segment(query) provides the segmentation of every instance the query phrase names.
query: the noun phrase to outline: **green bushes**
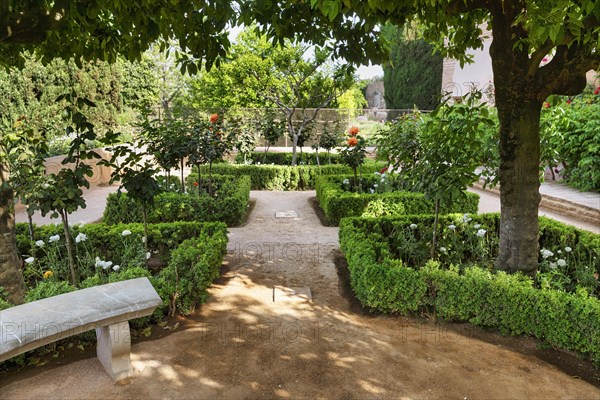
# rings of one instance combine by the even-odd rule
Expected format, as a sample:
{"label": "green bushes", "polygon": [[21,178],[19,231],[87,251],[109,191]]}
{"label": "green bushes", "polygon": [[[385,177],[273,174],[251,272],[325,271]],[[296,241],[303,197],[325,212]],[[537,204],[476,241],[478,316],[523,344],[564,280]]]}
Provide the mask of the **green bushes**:
{"label": "green bushes", "polygon": [[[282,191],[299,190],[310,190],[315,188],[316,177],[323,175],[335,175],[351,173],[352,171],[350,167],[342,165],[326,165],[316,166],[312,165],[288,166],[263,165],[214,164],[212,168],[213,173],[223,175],[248,175],[251,179],[251,190],[278,190]],[[360,168],[363,174],[370,174],[381,169],[386,164],[373,162],[368,162]],[[201,166],[200,170],[204,176],[208,171],[208,166]]]}
{"label": "green bushes", "polygon": [[[317,178],[316,184],[317,200],[329,222],[335,225],[339,224],[341,218],[360,216],[391,216],[405,214],[432,214],[435,209],[434,202],[425,199],[423,194],[410,192],[400,191],[378,193],[373,190],[373,194],[368,191],[376,180],[370,176],[363,178],[363,182],[365,193],[355,193],[346,190],[343,182],[353,178],[349,176],[339,175],[341,176],[322,176]],[[440,213],[458,212],[465,213],[477,213],[479,196],[473,193],[467,193],[465,200],[455,202],[451,207],[442,207]]]}
{"label": "green bushes", "polygon": [[[108,282],[113,282],[145,276],[149,278],[165,303],[155,312],[155,318],[162,317],[169,306],[171,315],[177,312],[184,314],[189,312],[197,300],[205,300],[207,295],[206,290],[210,282],[205,279],[191,282],[189,290],[178,293],[179,302],[170,301],[177,287],[172,284],[178,281],[170,279],[173,268],[179,268],[181,276],[185,277],[186,272],[180,267],[173,267],[171,261],[180,247],[186,242],[185,248],[189,247],[189,240],[200,241],[197,245],[198,251],[206,253],[195,264],[195,274],[205,274],[212,281],[221,264],[226,251],[227,239],[227,227],[221,222],[174,222],[176,223],[149,224],[147,244],[153,259],[151,269],[146,268],[143,264],[133,267],[123,268],[118,271],[96,269],[95,273],[89,276],[84,276],[80,287],[85,288]],[[121,257],[126,251],[126,243],[122,234],[125,230],[131,232],[131,237],[143,235],[143,224],[112,225],[96,224],[73,227],[73,235],[81,233],[87,235],[86,245],[93,249],[101,249],[101,259],[112,260],[114,264],[123,264]],[[62,281],[57,281],[55,275],[47,280],[34,281],[35,286],[27,295],[28,302],[67,292],[75,288]],[[33,250],[27,236],[28,228],[26,224],[17,224],[17,236],[20,254],[28,254]],[[35,228],[35,240],[43,240],[62,231],[62,227],[53,224]],[[51,265],[44,259],[43,248],[36,247],[33,256],[40,259],[40,263],[46,270],[52,270]],[[36,268],[34,263],[27,268]]]}
{"label": "green bushes", "polygon": [[[406,230],[416,231],[415,236],[432,223],[432,216],[404,216],[397,218],[350,218],[342,220],[340,227],[340,244],[348,262],[351,284],[357,298],[367,308],[386,313],[433,312],[439,317],[450,320],[468,321],[474,324],[496,328],[506,333],[531,335],[554,346],[587,354],[595,362],[600,364],[600,301],[583,288],[577,288],[574,293],[536,288],[532,279],[519,274],[511,275],[501,272],[494,273],[480,267],[443,263],[439,261],[430,261],[421,266],[411,267],[399,257],[398,243],[405,241],[398,238],[400,232]],[[545,219],[540,219],[542,238],[546,245],[565,246],[552,241],[556,238],[570,238],[574,250],[597,255],[600,249],[596,235],[565,226]],[[497,214],[472,217],[474,221],[491,229],[498,220]],[[455,216],[442,216],[444,225],[465,217]]]}
{"label": "green bushes", "polygon": [[[234,179],[228,176],[224,177],[212,176],[217,189],[213,196],[205,195],[199,196],[194,193],[185,194],[174,192],[165,192],[156,196],[153,205],[148,208],[148,223],[160,223],[178,221],[220,221],[225,223],[229,226],[234,226],[242,223],[245,217],[248,205],[250,189],[250,178],[246,176],[241,176]],[[134,200],[128,197],[125,193],[109,195],[103,219],[106,224],[130,223],[142,220],[142,209]],[[194,182],[198,175],[189,177],[187,182]]]}
{"label": "green bushes", "polygon": [[[278,165],[284,165],[291,166],[292,162],[292,153],[286,152],[267,152],[267,153],[255,151],[250,154],[245,160],[250,164],[255,164],[259,163],[265,165],[273,164]],[[297,165],[319,165],[340,164],[340,159],[338,154],[328,154],[325,152],[319,152],[319,163],[317,163],[317,158],[315,153],[310,152],[308,153],[298,153]],[[243,154],[238,153],[235,159],[235,163],[242,164],[244,160]]]}

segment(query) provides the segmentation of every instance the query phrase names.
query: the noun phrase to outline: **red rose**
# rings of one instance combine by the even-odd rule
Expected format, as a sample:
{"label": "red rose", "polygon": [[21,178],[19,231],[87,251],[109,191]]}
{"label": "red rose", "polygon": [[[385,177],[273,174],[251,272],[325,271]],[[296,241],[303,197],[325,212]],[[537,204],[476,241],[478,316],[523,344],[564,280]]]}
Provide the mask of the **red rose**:
{"label": "red rose", "polygon": [[600,85],[599,88],[598,86],[594,92],[595,96],[596,95],[600,94]]}
{"label": "red rose", "polygon": [[358,142],[357,138],[353,136],[354,137],[349,138],[348,141],[348,145],[350,146],[354,146],[358,144]]}
{"label": "red rose", "polygon": [[380,170],[380,174],[383,174],[387,172],[388,171],[388,167],[385,167]]}
{"label": "red rose", "polygon": [[348,131],[350,135],[355,136],[359,133],[359,128],[355,126],[352,126]]}
{"label": "red rose", "polygon": [[210,116],[210,121],[211,123],[215,123],[217,122],[219,118],[218,114],[215,113]]}
{"label": "red rose", "polygon": [[566,102],[566,104],[571,104],[572,102],[571,98],[570,100],[569,98]]}
{"label": "red rose", "polygon": [[546,108],[550,108],[550,103],[546,102],[544,102],[543,107]]}
{"label": "red rose", "polygon": [[193,184],[195,188],[196,187],[198,186],[198,182],[194,182]]}

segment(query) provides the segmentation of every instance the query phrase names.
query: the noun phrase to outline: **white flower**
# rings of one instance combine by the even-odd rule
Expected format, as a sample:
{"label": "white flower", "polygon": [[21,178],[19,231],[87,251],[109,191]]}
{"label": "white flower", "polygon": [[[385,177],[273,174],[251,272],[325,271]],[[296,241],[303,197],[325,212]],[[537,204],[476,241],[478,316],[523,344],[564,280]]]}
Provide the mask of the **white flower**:
{"label": "white flower", "polygon": [[374,175],[378,176],[382,175],[378,172],[374,172]]}
{"label": "white flower", "polygon": [[565,260],[563,259],[558,259],[557,261],[557,265],[561,267],[565,267],[567,264]]}
{"label": "white flower", "polygon": [[469,218],[469,214],[467,213],[465,213],[462,218],[463,223],[464,223],[468,222],[472,220],[473,219]]}
{"label": "white flower", "polygon": [[556,269],[557,268],[557,264],[554,262],[550,262],[549,266],[551,270],[552,269]]}
{"label": "white flower", "polygon": [[131,231],[127,230],[125,230],[122,232],[122,236],[127,236],[131,235]]}
{"label": "white flower", "polygon": [[375,193],[374,189],[370,188],[372,189],[369,189],[371,194],[374,194]]}
{"label": "white flower", "polygon": [[87,239],[88,238],[86,234],[80,232],[76,237],[75,239],[76,243],[85,242]]}
{"label": "white flower", "polygon": [[146,254],[146,259],[150,259],[151,255],[150,251],[149,253],[148,251]]}
{"label": "white flower", "polygon": [[378,184],[375,184],[373,185],[375,189],[376,188],[378,187]]}
{"label": "white flower", "polygon": [[26,262],[24,263],[30,264],[34,262],[35,260],[35,258],[34,257],[30,257],[24,260]]}
{"label": "white flower", "polygon": [[142,242],[145,243],[146,243],[147,239],[145,236],[143,237],[142,238]]}
{"label": "white flower", "polygon": [[350,179],[344,179],[342,183],[345,185],[348,185],[350,183],[349,180]]}
{"label": "white flower", "polygon": [[101,266],[101,261],[99,257],[97,256],[96,255],[95,262],[95,267],[97,268]]}
{"label": "white flower", "polygon": [[112,261],[106,261],[105,264],[106,268],[108,268],[112,266],[113,265]]}
{"label": "white flower", "polygon": [[552,251],[545,249],[543,249],[540,251],[543,258],[546,259],[552,256],[554,256],[554,253]]}
{"label": "white flower", "polygon": [[557,250],[557,254],[562,254],[562,251],[561,250]]}
{"label": "white flower", "polygon": [[571,247],[565,247],[565,252],[569,253],[573,250],[572,249]]}
{"label": "white flower", "polygon": [[36,246],[40,247],[40,248],[44,246],[45,244],[46,243],[42,240],[39,240],[35,242]]}
{"label": "white flower", "polygon": [[412,223],[411,225],[410,223],[410,229],[417,229],[418,225],[417,227],[417,224]]}
{"label": "white flower", "polygon": [[120,269],[120,265],[115,265],[111,268],[115,271],[118,271]]}
{"label": "white flower", "polygon": [[448,250],[444,247],[440,247],[439,252],[440,250],[440,252],[445,254],[447,251]]}
{"label": "white flower", "polygon": [[475,224],[474,227],[476,229],[478,229],[482,226],[479,224]]}
{"label": "white flower", "polygon": [[448,226],[449,229],[454,230],[456,229],[456,226],[453,224],[452,224]]}
{"label": "white flower", "polygon": [[484,229],[479,229],[477,232],[477,236],[480,237],[484,237],[487,231]]}
{"label": "white flower", "polygon": [[381,181],[381,183],[385,183],[385,179],[381,179],[380,183]]}
{"label": "white flower", "polygon": [[47,183],[45,183],[41,186],[45,189],[47,189],[51,186]]}
{"label": "white flower", "polygon": [[55,242],[60,240],[60,235],[54,235],[49,237],[49,241],[50,243]]}

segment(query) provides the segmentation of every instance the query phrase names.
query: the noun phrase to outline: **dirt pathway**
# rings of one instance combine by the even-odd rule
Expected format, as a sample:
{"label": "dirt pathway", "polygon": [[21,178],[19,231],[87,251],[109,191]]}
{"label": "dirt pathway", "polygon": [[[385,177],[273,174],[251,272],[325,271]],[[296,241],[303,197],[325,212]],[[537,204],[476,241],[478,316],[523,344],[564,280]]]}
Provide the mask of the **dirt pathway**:
{"label": "dirt pathway", "polygon": [[[277,398],[488,398],[560,398],[599,399],[600,390],[589,383],[573,377],[537,358],[505,346],[523,341],[523,347],[531,346],[531,340],[507,338],[470,329],[467,325],[442,326],[409,318],[367,316],[355,311],[336,272],[337,228],[322,227],[311,206],[312,192],[252,192],[256,205],[246,226],[230,230],[230,241],[225,274],[211,291],[212,297],[185,329],[158,340],[133,345],[132,356],[135,376],[114,386],[96,359],[88,359],[4,382],[0,389],[1,399],[26,398],[204,398],[208,399]],[[296,212],[298,217],[277,218],[275,212]],[[303,294],[308,286],[312,295],[312,302]],[[288,288],[300,288],[291,295]],[[496,339],[484,341],[486,335]]]}

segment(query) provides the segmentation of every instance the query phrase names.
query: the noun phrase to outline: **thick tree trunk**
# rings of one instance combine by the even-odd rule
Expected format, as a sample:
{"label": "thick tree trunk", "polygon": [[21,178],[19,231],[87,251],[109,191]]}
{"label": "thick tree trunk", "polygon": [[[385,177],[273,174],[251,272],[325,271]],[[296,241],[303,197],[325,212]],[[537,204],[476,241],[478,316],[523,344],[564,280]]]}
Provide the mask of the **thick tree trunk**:
{"label": "thick tree trunk", "polygon": [[5,165],[0,164],[0,285],[7,293],[7,300],[14,304],[21,304],[24,298],[25,288],[22,272],[20,268],[20,261],[17,250],[15,236],[14,206],[13,201],[13,194],[6,184],[8,177],[8,170]]}
{"label": "thick tree trunk", "polygon": [[67,250],[68,262],[71,280],[71,284],[74,286],[78,286],[79,282],[78,272],[75,263],[75,257],[71,235],[70,234],[68,216],[66,210],[62,209],[64,210],[60,210],[60,213],[63,225],[63,232],[65,237],[65,241]]}
{"label": "thick tree trunk", "polygon": [[539,234],[538,209],[541,198],[539,192],[540,139],[539,126],[541,103],[534,101],[524,101],[521,105],[508,110],[501,111],[499,105],[500,125],[500,152],[501,158],[499,174],[501,207],[499,256],[497,262],[497,268],[513,272],[520,271],[529,275],[534,275],[538,266]]}

